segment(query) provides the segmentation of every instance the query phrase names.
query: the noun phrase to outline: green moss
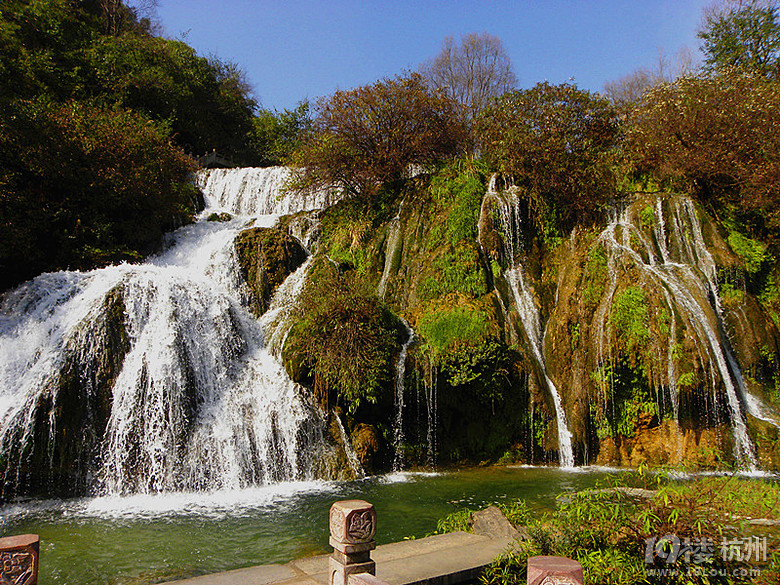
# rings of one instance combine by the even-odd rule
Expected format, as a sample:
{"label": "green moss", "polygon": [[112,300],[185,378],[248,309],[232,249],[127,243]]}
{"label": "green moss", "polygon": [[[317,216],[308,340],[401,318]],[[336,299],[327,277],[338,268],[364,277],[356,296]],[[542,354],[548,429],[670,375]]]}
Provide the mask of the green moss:
{"label": "green moss", "polygon": [[483,312],[463,307],[458,306],[450,308],[443,308],[424,314],[418,322],[418,328],[435,357],[439,357],[461,345],[468,345],[485,339],[489,334],[488,318]]}
{"label": "green moss", "polygon": [[646,205],[640,212],[639,216],[640,222],[643,227],[652,227],[655,223],[655,213],[654,208],[650,205]]}
{"label": "green moss", "polygon": [[625,289],[615,296],[608,322],[626,343],[626,350],[630,351],[645,343],[649,337],[648,320],[648,309],[646,297],[644,291],[638,287],[631,286]]}
{"label": "green moss", "polygon": [[464,242],[434,258],[432,265],[434,269],[434,274],[425,279],[420,287],[419,294],[421,301],[425,302],[454,293],[459,293],[476,297],[483,295],[488,292],[484,274],[479,264],[479,257],[475,245]]}
{"label": "green moss", "polygon": [[756,240],[751,239],[744,236],[738,232],[732,230],[728,237],[728,243],[732,250],[739,256],[743,263],[747,273],[754,274],[760,271],[764,262],[770,259],[766,245]]}
{"label": "green moss", "polygon": [[584,281],[584,289],[582,295],[583,301],[590,306],[595,306],[600,300],[604,292],[608,275],[608,259],[605,250],[600,246],[596,246],[588,249],[587,260],[583,277]]}

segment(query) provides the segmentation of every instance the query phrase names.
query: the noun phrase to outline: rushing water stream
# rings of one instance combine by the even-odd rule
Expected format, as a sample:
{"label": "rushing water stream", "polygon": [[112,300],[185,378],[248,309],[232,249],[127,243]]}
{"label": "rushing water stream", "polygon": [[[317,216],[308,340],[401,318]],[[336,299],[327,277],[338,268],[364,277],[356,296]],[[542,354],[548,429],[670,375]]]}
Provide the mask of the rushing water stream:
{"label": "rushing water stream", "polygon": [[[289,378],[271,349],[278,350],[286,334],[285,317],[302,284],[306,271],[305,264],[280,287],[267,317],[259,322],[248,311],[234,247],[235,235],[247,226],[272,226],[280,214],[321,208],[330,203],[323,193],[292,198],[278,195],[287,170],[273,168],[207,172],[200,177],[208,205],[203,217],[217,210],[240,214],[228,222],[200,222],[173,232],[166,250],[143,264],[114,266],[93,271],[45,274],[4,295],[0,312],[0,450],[7,455],[2,490],[9,494],[20,481],[26,464],[18,458],[39,440],[41,421],[48,421],[49,444],[58,436],[67,371],[75,371],[84,395],[75,409],[85,409],[83,434],[94,444],[91,451],[74,455],[88,493],[109,495],[193,490],[238,489],[281,481],[313,479],[316,456],[322,444],[323,417]],[[121,364],[112,385],[95,381],[105,377],[105,362],[116,359]],[[94,422],[107,416],[104,431]],[[110,404],[109,414],[98,409],[102,403]],[[49,454],[53,469],[58,463],[53,452]]]}
{"label": "rushing water stream", "polygon": [[[666,214],[671,221],[666,222],[663,202],[659,198],[652,209],[655,213],[655,228],[653,241],[640,229],[632,208],[628,207],[614,215],[600,236],[600,241],[609,249],[609,268],[611,279],[610,293],[601,298],[602,308],[610,305],[617,278],[617,266],[620,261],[629,261],[662,290],[670,312],[678,311],[699,341],[698,348],[720,376],[728,402],[735,446],[735,455],[739,464],[750,471],[757,470],[755,448],[748,434],[742,403],[747,404],[752,414],[763,418],[757,400],[747,392],[740,369],[730,350],[722,325],[722,312],[718,295],[715,262],[706,247],[696,211],[690,199],[676,197],[668,200]],[[669,359],[669,384],[676,405],[677,401],[674,383],[674,374],[670,353]],[[602,311],[602,338],[607,311]]]}
{"label": "rushing water stream", "polygon": [[523,264],[524,260],[521,239],[521,219],[519,213],[517,194],[511,187],[500,191],[496,187],[496,176],[491,179],[485,201],[495,204],[503,235],[507,267],[504,275],[513,296],[513,302],[519,317],[541,380],[552,398],[557,423],[559,446],[559,457],[561,468],[574,468],[574,458],[572,442],[572,434],[569,429],[560,393],[548,375],[543,352],[543,342],[544,334],[539,311],[526,279]]}

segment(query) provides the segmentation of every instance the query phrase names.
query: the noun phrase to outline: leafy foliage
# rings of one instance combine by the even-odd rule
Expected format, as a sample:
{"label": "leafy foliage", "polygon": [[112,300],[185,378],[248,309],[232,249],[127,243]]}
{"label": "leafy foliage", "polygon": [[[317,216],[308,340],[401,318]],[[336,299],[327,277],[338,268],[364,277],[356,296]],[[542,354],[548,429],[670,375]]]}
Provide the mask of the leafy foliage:
{"label": "leafy foliage", "polygon": [[614,152],[619,136],[615,112],[608,100],[569,84],[553,85],[546,82],[537,84],[532,89],[505,94],[484,111],[480,124],[482,151],[487,161],[500,172],[515,179],[538,209],[537,218],[543,217],[551,208],[561,214],[564,222],[580,215],[593,214],[614,192]]}
{"label": "leafy foliage", "polygon": [[83,269],[121,260],[134,260],[154,249],[163,233],[195,211],[195,189],[186,181],[193,168],[191,160],[170,145],[165,130],[150,124],[142,115],[123,109],[108,109],[74,101],[61,105],[39,101],[20,105],[8,119],[0,122],[0,289],[45,271],[69,268]]}
{"label": "leafy foliage", "polygon": [[485,176],[487,172],[479,162],[456,159],[453,163],[442,169],[432,177],[430,188],[439,207],[443,208],[447,214],[447,235],[451,244],[455,245],[462,240],[476,240],[478,233],[478,224],[482,199],[485,191]]}
{"label": "leafy foliage", "polygon": [[[528,557],[539,555],[556,555],[576,559],[582,564],[586,582],[622,585],[667,583],[694,584],[762,582],[770,583],[777,579],[780,568],[780,557],[770,544],[767,564],[753,565],[720,554],[721,543],[730,539],[755,536],[755,530],[742,518],[774,518],[780,502],[780,492],[775,484],[759,480],[745,480],[734,477],[708,478],[678,482],[663,474],[650,475],[642,468],[636,473],[613,476],[606,485],[573,494],[561,494],[558,510],[528,521],[529,540],[519,541],[511,549],[487,567],[480,579],[481,585],[511,585],[525,583]],[[696,564],[683,555],[674,563],[668,564],[657,558],[655,564],[645,565],[646,538],[657,540],[666,535],[672,535],[698,543],[707,538],[715,547],[708,559]],[[751,575],[750,568],[762,570],[758,581]],[[654,574],[646,569],[672,569],[664,574]],[[699,568],[703,571],[689,573],[688,568]]]}
{"label": "leafy foliage", "polygon": [[612,308],[609,319],[609,323],[620,337],[628,352],[645,343],[650,335],[647,327],[648,317],[648,311],[645,294],[641,288],[632,286],[625,289],[614,298]]}
{"label": "leafy foliage", "polygon": [[88,65],[94,69],[95,85],[94,93],[123,106],[145,113],[155,120],[168,123],[178,144],[190,153],[201,154],[215,150],[244,162],[254,162],[248,149],[255,103],[249,96],[250,91],[239,68],[213,59],[200,58],[192,48],[182,42],[147,36],[125,35],[119,37],[107,36],[101,37],[89,48]]}
{"label": "leafy foliage", "polygon": [[262,109],[253,120],[252,142],[255,150],[261,157],[259,164],[265,166],[285,164],[296,150],[301,147],[302,139],[311,129],[310,107],[308,101],[303,101],[294,110],[272,111]]}
{"label": "leafy foliage", "polygon": [[780,85],[763,77],[726,70],[713,76],[682,77],[673,83],[659,86],[647,92],[631,116],[628,124],[627,147],[639,172],[653,173],[658,178],[696,193],[703,202],[720,215],[724,214],[759,231],[768,230],[775,234],[780,227],[780,212],[775,195],[780,188]]}
{"label": "leafy foliage", "polygon": [[733,0],[711,10],[705,16],[703,27],[697,34],[702,41],[702,50],[705,56],[704,65],[706,71],[710,72],[726,68],[739,67],[763,76],[777,79],[780,75],[780,15],[777,3],[758,0],[738,1]]}
{"label": "leafy foliage", "polygon": [[68,267],[85,269],[121,260],[136,260],[159,245],[163,232],[184,222],[197,206],[189,176],[195,167],[180,148],[200,153],[216,149],[247,162],[254,157],[248,144],[254,102],[239,69],[232,65],[199,57],[185,43],[152,37],[150,23],[139,18],[139,11],[118,0],[7,0],[0,11],[0,75],[11,82],[0,84],[0,245],[0,290],[40,272]]}
{"label": "leafy foliage", "polygon": [[313,269],[301,298],[303,318],[294,326],[283,349],[286,355],[294,354],[311,373],[317,393],[325,404],[331,403],[331,396],[346,406],[353,414],[364,402],[375,403],[380,399],[384,390],[392,387],[393,365],[401,340],[400,324],[395,316],[382,306],[375,296],[361,293],[350,286],[349,282],[334,269],[333,265],[323,259]]}
{"label": "leafy foliage", "polygon": [[387,79],[349,91],[338,91],[329,98],[324,98],[317,102],[310,135],[293,157],[292,162],[298,167],[298,182],[302,185],[325,187],[340,187],[355,195],[361,194],[368,199],[373,198],[382,184],[396,182],[408,174],[411,165],[431,165],[457,153],[463,141],[463,129],[457,120],[454,102],[431,90],[418,74]]}
{"label": "leafy foliage", "polygon": [[766,245],[760,242],[747,237],[735,231],[730,233],[728,237],[728,243],[731,248],[743,261],[747,272],[752,274],[760,271],[763,263],[768,259]]}

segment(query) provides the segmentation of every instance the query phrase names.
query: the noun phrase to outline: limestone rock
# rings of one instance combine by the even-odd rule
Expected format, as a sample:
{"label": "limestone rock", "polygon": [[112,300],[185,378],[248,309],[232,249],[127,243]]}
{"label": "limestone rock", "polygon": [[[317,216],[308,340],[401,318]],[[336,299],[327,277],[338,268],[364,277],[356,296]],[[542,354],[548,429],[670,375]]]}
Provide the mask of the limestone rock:
{"label": "limestone rock", "polygon": [[474,534],[483,535],[492,538],[519,538],[520,534],[507,519],[498,507],[491,505],[489,507],[474,513],[472,519],[472,527]]}
{"label": "limestone rock", "polygon": [[307,254],[302,245],[286,231],[280,228],[251,228],[241,232],[236,238],[236,248],[242,275],[252,292],[252,311],[259,316],[266,311],[275,290],[283,281],[305,261]]}

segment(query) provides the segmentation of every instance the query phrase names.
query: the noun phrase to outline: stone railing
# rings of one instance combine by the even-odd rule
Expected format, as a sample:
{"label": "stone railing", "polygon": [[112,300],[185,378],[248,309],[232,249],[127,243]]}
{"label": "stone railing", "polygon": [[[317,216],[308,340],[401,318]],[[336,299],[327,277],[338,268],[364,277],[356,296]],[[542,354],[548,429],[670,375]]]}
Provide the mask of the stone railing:
{"label": "stone railing", "polygon": [[[389,585],[386,582],[376,577],[376,564],[370,557],[370,552],[376,548],[375,536],[376,532],[377,516],[373,505],[362,500],[335,501],[330,510],[329,520],[330,532],[330,543],[334,550],[329,560],[329,585]],[[584,585],[582,565],[578,562],[564,557],[548,556],[537,556],[528,558],[527,573],[527,585]]]}
{"label": "stone railing", "polygon": [[[375,540],[377,517],[373,505],[362,500],[349,500],[335,502],[331,507],[329,517],[330,543],[334,550],[329,561],[329,585],[376,585],[384,583],[375,578],[376,564],[370,557],[370,552],[376,548]],[[349,579],[354,575],[356,579]]]}

